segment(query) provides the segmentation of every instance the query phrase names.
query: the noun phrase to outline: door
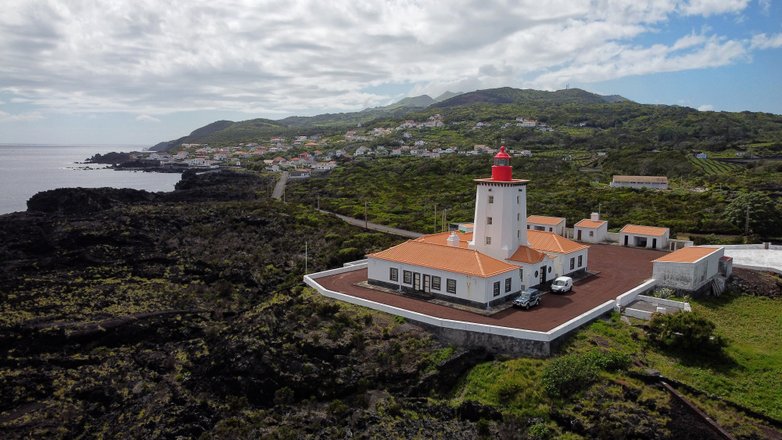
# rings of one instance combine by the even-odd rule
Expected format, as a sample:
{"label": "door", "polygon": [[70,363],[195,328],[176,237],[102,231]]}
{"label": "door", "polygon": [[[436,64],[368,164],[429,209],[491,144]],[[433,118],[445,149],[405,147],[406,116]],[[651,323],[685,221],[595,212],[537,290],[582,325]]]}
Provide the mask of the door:
{"label": "door", "polygon": [[419,273],[414,273],[413,276],[413,289],[417,291],[421,291],[421,274]]}
{"label": "door", "polygon": [[656,249],[657,247],[657,240],[658,239],[654,238],[652,240],[652,248]]}
{"label": "door", "polygon": [[625,235],[624,240],[624,246],[628,246],[629,240],[629,236]]}
{"label": "door", "polygon": [[431,292],[430,277],[431,279],[430,275],[426,274],[423,277],[423,291],[426,292]]}
{"label": "door", "polygon": [[546,281],[547,265],[546,267],[545,265],[541,267],[541,284],[545,283]]}
{"label": "door", "polygon": [[581,241],[582,237],[582,230],[578,230],[577,233],[577,241]]}

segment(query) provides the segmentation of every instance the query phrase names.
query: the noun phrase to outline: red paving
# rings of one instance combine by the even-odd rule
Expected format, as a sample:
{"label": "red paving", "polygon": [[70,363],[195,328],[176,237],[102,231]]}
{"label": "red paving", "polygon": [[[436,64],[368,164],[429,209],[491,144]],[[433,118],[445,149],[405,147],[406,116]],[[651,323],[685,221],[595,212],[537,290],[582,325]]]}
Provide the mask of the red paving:
{"label": "red paving", "polygon": [[544,294],[540,306],[527,310],[511,308],[490,316],[485,316],[467,311],[436,304],[413,298],[356,286],[353,284],[367,280],[367,270],[364,269],[317,279],[318,283],[330,290],[441,318],[522,329],[541,331],[549,331],[577,316],[594,308],[641,284],[652,275],[652,265],[651,261],[662,256],[664,252],[607,245],[591,245],[588,258],[588,270],[599,274],[577,283],[571,292],[563,295]]}

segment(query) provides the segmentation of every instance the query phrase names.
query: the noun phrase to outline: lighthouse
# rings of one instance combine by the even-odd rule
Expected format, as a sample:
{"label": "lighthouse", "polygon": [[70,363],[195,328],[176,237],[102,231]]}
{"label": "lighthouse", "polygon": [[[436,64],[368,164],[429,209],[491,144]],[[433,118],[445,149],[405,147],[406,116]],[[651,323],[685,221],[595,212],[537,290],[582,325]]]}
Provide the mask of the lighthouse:
{"label": "lighthouse", "polygon": [[473,240],[468,243],[469,249],[473,249],[497,259],[505,260],[515,253],[519,246],[527,246],[527,225],[526,193],[528,180],[514,179],[512,174],[511,158],[503,146],[494,158],[491,178],[475,179],[477,185],[476,194]]}

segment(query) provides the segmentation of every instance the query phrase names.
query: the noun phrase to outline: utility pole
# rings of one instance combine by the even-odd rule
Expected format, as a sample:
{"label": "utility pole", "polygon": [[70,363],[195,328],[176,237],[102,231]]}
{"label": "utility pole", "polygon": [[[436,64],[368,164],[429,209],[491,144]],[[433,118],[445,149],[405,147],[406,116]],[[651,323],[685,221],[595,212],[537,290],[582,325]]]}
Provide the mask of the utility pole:
{"label": "utility pole", "polygon": [[365,201],[364,206],[364,215],[365,225],[365,229],[368,229],[368,225],[367,206],[367,201]]}
{"label": "utility pole", "polygon": [[305,274],[309,273],[308,272],[308,241],[305,241]]}
{"label": "utility pole", "polygon": [[447,231],[448,230],[447,223],[447,209],[445,209],[443,210],[442,223],[442,229],[443,231]]}
{"label": "utility pole", "polygon": [[748,201],[746,209],[745,224],[745,236],[749,236],[749,232],[750,228],[749,229],[750,213],[750,208],[749,201]]}
{"label": "utility pole", "polygon": [[317,210],[320,210],[320,198],[318,195],[317,200]]}

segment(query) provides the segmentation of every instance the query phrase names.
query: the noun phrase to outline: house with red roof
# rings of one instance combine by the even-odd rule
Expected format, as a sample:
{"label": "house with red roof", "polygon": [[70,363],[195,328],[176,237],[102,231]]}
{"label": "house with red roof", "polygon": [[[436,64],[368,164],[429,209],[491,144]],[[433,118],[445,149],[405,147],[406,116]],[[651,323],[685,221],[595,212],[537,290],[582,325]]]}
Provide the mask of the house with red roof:
{"label": "house with red roof", "polygon": [[559,235],[564,235],[566,224],[566,219],[562,217],[556,217],[537,215],[530,215],[527,219],[527,228],[531,230],[544,231],[552,232]]}
{"label": "house with red roof", "polygon": [[517,296],[525,287],[545,284],[559,276],[586,271],[589,246],[565,238],[552,231],[529,229],[526,208],[527,180],[513,178],[510,157],[503,146],[495,157],[490,178],[476,179],[476,196],[474,220],[470,228],[461,228],[457,231],[426,235],[367,256],[368,283],[390,289],[442,299],[455,303],[478,307],[488,307],[508,301]]}
{"label": "house with red roof", "polygon": [[576,241],[591,243],[598,243],[606,241],[608,230],[608,222],[600,219],[599,213],[592,213],[589,219],[582,219],[574,225],[574,232],[573,236]]}
{"label": "house with red roof", "polygon": [[620,245],[632,247],[638,247],[663,250],[667,249],[670,232],[669,228],[626,224],[620,231]]}

